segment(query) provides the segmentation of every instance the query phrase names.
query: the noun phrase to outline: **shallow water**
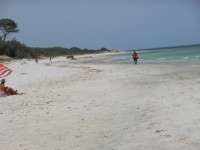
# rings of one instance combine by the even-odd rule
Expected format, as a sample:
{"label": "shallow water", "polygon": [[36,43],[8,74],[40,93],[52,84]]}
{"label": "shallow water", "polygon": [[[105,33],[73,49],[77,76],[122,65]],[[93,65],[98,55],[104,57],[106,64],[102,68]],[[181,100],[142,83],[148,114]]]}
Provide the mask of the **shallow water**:
{"label": "shallow water", "polygon": [[[172,62],[180,62],[185,61],[183,62],[190,61],[199,61],[200,59],[200,45],[198,46],[189,46],[173,48],[158,49],[146,50],[141,50],[137,51],[139,59],[138,58],[138,63],[153,63]],[[101,61],[101,62],[108,63],[133,63],[132,56],[131,57],[132,51],[127,51],[124,53],[120,53],[106,56],[106,58],[102,60]]]}

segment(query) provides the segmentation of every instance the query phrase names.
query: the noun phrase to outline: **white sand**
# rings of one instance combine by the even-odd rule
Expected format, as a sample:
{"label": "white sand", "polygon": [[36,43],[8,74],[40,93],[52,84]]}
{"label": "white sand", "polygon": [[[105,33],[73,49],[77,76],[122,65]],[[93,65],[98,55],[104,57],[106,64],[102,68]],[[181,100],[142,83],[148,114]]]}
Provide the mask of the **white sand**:
{"label": "white sand", "polygon": [[26,94],[0,98],[0,149],[5,150],[110,150],[200,150],[200,91],[200,62],[160,64],[106,64],[82,63],[82,60],[90,60],[97,59],[104,55],[90,55],[86,56],[80,56],[78,60],[67,60],[63,57],[55,58],[52,59],[53,63],[49,64],[49,59],[39,60],[38,65],[32,60],[25,65],[21,65],[19,61],[13,61],[5,64],[13,69],[13,73],[7,77],[7,85],[12,87]]}

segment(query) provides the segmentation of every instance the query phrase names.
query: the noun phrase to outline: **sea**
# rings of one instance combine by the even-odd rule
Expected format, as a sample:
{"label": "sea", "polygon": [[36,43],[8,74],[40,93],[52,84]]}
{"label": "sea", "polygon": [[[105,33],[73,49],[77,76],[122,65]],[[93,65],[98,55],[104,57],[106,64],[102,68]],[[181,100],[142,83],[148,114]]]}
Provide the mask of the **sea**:
{"label": "sea", "polygon": [[[152,49],[140,50],[136,50],[138,54],[139,59],[138,60],[138,64],[154,63],[158,63],[177,62],[198,61],[200,61],[200,45],[194,45],[192,46],[182,46],[178,47],[160,48]],[[124,53],[113,54],[112,56],[112,54],[108,56],[109,58],[102,60],[101,61],[105,63],[124,63],[126,64],[133,63],[132,55],[133,51],[128,51],[130,50],[126,51],[122,52]]]}

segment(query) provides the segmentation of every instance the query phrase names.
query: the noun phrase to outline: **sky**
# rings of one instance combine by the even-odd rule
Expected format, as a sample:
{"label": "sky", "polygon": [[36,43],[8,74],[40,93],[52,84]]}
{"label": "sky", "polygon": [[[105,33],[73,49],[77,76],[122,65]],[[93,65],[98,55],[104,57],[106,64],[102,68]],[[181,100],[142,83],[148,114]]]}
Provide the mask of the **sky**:
{"label": "sky", "polygon": [[102,48],[127,50],[174,46],[200,44],[200,0],[36,0],[32,1],[26,0],[0,0],[0,19],[8,18],[14,20],[17,24],[20,31],[19,33],[10,34],[7,40],[15,38],[26,45],[32,47],[53,47],[57,46],[66,48],[77,47],[84,49],[98,49]]}

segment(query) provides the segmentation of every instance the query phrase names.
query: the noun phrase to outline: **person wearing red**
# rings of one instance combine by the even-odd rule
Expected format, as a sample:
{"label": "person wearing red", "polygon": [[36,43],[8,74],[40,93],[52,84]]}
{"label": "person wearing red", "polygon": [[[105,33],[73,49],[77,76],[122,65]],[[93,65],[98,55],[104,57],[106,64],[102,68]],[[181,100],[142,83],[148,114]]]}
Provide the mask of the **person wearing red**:
{"label": "person wearing red", "polygon": [[135,64],[137,64],[137,62],[138,56],[136,51],[134,49],[134,52],[132,54],[133,59]]}

